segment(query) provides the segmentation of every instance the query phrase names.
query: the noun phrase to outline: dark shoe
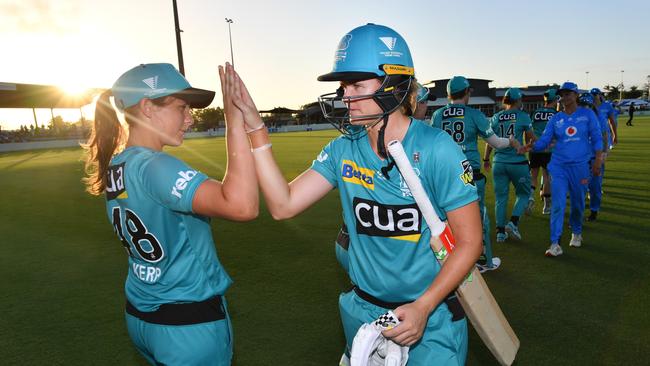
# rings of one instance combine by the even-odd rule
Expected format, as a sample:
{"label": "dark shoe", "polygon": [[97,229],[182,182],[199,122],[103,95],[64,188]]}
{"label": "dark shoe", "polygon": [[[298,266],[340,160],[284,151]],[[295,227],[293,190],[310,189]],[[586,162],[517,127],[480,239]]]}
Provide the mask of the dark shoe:
{"label": "dark shoe", "polygon": [[587,222],[593,222],[597,220],[597,216],[598,212],[596,211],[591,211],[591,214],[586,219]]}

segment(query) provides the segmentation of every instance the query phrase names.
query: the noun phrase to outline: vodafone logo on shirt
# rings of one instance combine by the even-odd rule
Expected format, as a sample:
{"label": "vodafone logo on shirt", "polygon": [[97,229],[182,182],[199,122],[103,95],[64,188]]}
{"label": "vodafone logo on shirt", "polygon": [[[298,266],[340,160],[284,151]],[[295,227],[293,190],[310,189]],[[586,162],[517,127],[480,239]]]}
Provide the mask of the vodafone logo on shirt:
{"label": "vodafone logo on shirt", "polygon": [[573,126],[570,126],[566,128],[565,133],[567,136],[572,137],[577,133],[577,128]]}

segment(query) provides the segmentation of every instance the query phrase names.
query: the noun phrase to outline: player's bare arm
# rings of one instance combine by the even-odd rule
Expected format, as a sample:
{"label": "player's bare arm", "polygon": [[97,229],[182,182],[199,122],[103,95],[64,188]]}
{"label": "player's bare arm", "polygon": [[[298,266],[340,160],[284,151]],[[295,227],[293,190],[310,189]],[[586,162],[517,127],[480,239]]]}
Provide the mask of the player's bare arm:
{"label": "player's bare arm", "polygon": [[193,200],[193,212],[212,217],[221,217],[232,220],[239,221],[251,220],[257,217],[259,210],[259,197],[253,159],[249,145],[249,141],[245,131],[244,116],[241,110],[233,104],[233,98],[238,97],[240,93],[238,79],[232,65],[226,63],[225,68],[220,66],[219,70],[226,123],[226,137],[227,151],[229,152],[227,169],[222,182],[215,180],[208,180],[199,186]]}
{"label": "player's bare arm", "polygon": [[259,185],[265,198],[269,211],[274,219],[279,220],[291,218],[305,210],[323,197],[334,188],[325,178],[315,171],[308,169],[290,183],[288,183],[273,156],[273,151],[268,132],[250,95],[243,81],[237,73],[233,71],[236,87],[232,101],[238,110],[242,113],[246,129],[250,139],[252,152],[256,174]]}

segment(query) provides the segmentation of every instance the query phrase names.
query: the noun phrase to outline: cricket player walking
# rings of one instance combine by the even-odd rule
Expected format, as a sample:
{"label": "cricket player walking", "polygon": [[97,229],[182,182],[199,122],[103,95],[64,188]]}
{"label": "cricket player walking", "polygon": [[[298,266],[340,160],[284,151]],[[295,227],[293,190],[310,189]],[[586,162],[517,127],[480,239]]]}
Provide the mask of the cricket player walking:
{"label": "cricket player walking", "polygon": [[[504,242],[510,235],[518,240],[522,238],[519,228],[519,219],[527,207],[531,191],[531,179],[528,161],[517,149],[510,147],[502,149],[497,149],[494,157],[493,180],[495,195],[496,230],[497,228],[496,242]],[[512,136],[518,142],[523,143],[524,134],[527,142],[535,139],[532,129],[532,122],[528,114],[521,110],[523,96],[520,90],[516,88],[511,88],[506,91],[503,100],[506,109],[495,114],[491,120],[492,128],[498,136],[503,138]],[[510,220],[506,225],[506,214],[508,206],[509,190],[511,182],[515,189],[516,198]],[[492,150],[491,146],[487,144],[483,161],[485,169],[489,170],[491,166],[489,158]]]}
{"label": "cricket player walking", "polygon": [[513,138],[501,137],[496,136],[488,120],[482,112],[467,105],[472,91],[468,80],[462,76],[455,76],[447,83],[447,92],[450,103],[434,112],[432,119],[432,126],[443,130],[448,133],[461,149],[472,167],[473,177],[479,197],[479,205],[482,219],[483,235],[483,254],[477,263],[481,272],[497,269],[501,263],[501,259],[493,256],[489,227],[490,223],[485,202],[486,177],[481,172],[480,155],[477,142],[479,135],[492,147],[498,149],[510,147],[517,148],[521,145]]}

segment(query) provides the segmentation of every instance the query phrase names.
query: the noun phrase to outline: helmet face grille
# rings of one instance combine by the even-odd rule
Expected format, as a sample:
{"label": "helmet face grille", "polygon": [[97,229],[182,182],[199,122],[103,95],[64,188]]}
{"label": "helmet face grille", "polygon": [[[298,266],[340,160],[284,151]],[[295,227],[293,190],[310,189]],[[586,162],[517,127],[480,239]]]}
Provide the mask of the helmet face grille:
{"label": "helmet face grille", "polygon": [[[386,77],[379,89],[372,94],[367,94],[350,97],[344,97],[342,87],[335,92],[321,95],[318,99],[324,118],[343,134],[357,138],[365,135],[366,128],[374,126],[381,120],[389,115],[406,102],[412,82],[414,82],[412,77],[407,77],[402,80]],[[354,116],[358,120],[367,120],[371,122],[364,124],[352,124],[349,112],[349,103],[359,100],[369,99],[372,98],[383,111],[377,114]]]}

